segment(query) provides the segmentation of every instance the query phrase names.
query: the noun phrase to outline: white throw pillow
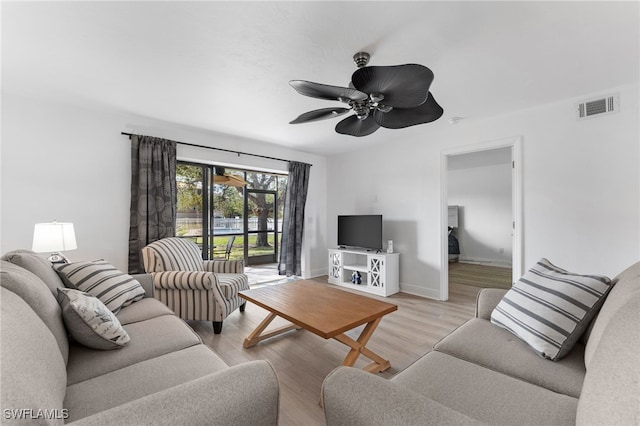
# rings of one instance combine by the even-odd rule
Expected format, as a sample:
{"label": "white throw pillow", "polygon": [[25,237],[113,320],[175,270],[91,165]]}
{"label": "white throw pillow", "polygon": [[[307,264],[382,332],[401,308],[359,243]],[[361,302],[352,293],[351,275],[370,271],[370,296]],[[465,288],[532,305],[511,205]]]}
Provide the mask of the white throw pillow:
{"label": "white throw pillow", "polygon": [[604,276],[575,274],[558,267],[543,258],[520,279],[506,294],[491,314],[491,322],[510,331],[530,346],[541,356],[556,361],[568,354],[585,330],[601,306],[612,285],[611,280]]}
{"label": "white throw pillow", "polygon": [[131,340],[128,334],[122,327],[115,315],[96,297],[77,290],[58,288],[58,300],[62,309],[63,319],[69,333],[76,341],[88,347],[96,349],[107,350],[121,348]]}
{"label": "white throw pillow", "polygon": [[117,314],[121,308],[142,299],[146,293],[138,281],[131,276],[122,272],[103,260],[95,260],[53,265],[67,287],[83,291],[100,299],[112,312]]}

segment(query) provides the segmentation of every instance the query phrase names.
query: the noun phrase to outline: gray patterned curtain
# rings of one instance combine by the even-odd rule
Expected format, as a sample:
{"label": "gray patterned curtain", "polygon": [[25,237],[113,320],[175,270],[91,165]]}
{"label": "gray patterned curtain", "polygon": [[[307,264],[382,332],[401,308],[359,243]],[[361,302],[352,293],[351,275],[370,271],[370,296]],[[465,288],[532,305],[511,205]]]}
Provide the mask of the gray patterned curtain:
{"label": "gray patterned curtain", "polygon": [[167,237],[175,237],[176,209],[176,142],[147,136],[131,135],[131,196],[128,269],[130,273],[144,273],[141,258],[141,249],[151,242]]}
{"label": "gray patterned curtain", "polygon": [[304,212],[308,188],[310,169],[311,165],[297,162],[290,162],[287,189],[285,199],[281,248],[278,269],[280,275],[301,275],[301,253],[304,223]]}

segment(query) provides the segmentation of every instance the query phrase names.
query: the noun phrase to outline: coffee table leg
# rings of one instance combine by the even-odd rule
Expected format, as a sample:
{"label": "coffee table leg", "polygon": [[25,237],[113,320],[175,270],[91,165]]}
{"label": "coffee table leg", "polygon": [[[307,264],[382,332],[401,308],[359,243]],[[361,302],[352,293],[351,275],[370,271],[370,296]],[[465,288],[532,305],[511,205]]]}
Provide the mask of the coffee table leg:
{"label": "coffee table leg", "polygon": [[366,345],[383,317],[380,317],[368,323],[356,341],[344,334],[341,334],[335,337],[335,339],[350,347],[351,349],[345,358],[342,364],[344,366],[353,366],[361,354],[374,361],[363,369],[370,372],[382,372],[390,368],[390,362],[367,348]]}
{"label": "coffee table leg", "polygon": [[267,327],[277,316],[277,315],[273,313],[269,313],[267,317],[260,323],[256,329],[247,336],[243,343],[243,348],[248,348],[254,346],[259,342],[263,340],[283,333],[291,330],[298,329],[302,329],[298,325],[292,324],[275,329],[267,333],[262,334]]}

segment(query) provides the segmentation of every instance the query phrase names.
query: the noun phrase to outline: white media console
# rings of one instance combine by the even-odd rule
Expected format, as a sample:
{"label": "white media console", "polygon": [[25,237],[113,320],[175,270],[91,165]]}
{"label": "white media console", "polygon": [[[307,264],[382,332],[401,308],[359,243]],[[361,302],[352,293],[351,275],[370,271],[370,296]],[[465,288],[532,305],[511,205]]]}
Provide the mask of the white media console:
{"label": "white media console", "polygon": [[[328,249],[328,279],[329,283],[386,297],[399,292],[399,253],[390,253],[351,249]],[[351,280],[353,272],[359,272],[362,278],[361,284],[354,284]]]}

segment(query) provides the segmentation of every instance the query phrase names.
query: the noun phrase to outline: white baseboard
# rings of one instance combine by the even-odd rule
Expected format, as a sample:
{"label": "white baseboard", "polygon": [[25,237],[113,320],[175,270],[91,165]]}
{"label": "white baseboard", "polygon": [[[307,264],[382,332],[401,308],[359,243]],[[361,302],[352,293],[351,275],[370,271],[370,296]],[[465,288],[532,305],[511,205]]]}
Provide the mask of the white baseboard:
{"label": "white baseboard", "polygon": [[400,292],[413,295],[427,298],[436,300],[440,300],[439,297],[440,294],[439,289],[428,289],[420,286],[409,284],[404,283],[400,283]]}
{"label": "white baseboard", "polygon": [[460,256],[458,261],[461,263],[465,263],[482,265],[486,265],[499,267],[506,268],[512,268],[512,263],[508,261],[504,260],[492,259],[486,259],[474,258],[464,257]]}
{"label": "white baseboard", "polygon": [[329,270],[320,268],[321,269],[317,269],[311,270],[309,274],[306,274],[306,271],[303,271],[303,277],[304,279],[308,279],[322,276],[326,276],[328,275],[328,271]]}

